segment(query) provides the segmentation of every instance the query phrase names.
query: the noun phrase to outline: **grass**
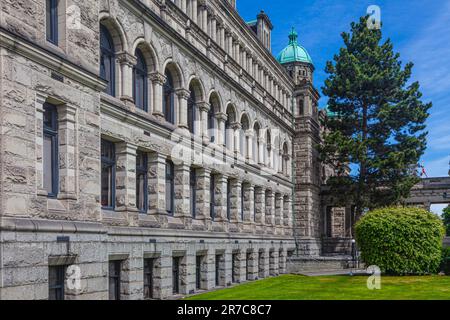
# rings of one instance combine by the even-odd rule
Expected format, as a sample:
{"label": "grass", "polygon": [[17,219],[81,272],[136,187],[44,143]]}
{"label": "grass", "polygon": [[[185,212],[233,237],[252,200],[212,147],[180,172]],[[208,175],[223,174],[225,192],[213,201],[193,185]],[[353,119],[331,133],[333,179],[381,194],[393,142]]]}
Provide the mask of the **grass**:
{"label": "grass", "polygon": [[311,277],[296,275],[282,275],[282,276],[251,282],[224,289],[188,297],[189,300],[450,300],[450,276],[409,276],[401,277],[381,276],[381,290],[368,290],[366,284],[367,276],[327,276]]}

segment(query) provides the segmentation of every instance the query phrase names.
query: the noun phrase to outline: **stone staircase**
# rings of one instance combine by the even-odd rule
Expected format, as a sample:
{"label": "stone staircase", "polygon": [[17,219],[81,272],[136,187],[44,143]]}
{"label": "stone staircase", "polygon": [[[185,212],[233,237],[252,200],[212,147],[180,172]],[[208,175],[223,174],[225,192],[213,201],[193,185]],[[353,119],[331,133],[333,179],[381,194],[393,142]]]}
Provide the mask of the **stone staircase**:
{"label": "stone staircase", "polygon": [[325,274],[344,274],[353,270],[359,269],[362,267],[353,261],[351,256],[347,255],[332,255],[328,256],[316,256],[312,257],[304,256],[292,256],[288,258],[287,265],[287,273],[298,274],[318,273]]}

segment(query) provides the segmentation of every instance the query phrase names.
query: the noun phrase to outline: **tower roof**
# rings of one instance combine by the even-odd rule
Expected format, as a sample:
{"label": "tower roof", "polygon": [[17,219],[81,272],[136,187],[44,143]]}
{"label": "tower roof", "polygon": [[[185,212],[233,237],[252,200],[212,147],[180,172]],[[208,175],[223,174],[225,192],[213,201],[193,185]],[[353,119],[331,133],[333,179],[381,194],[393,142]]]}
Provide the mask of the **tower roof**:
{"label": "tower roof", "polygon": [[295,62],[301,62],[313,64],[312,58],[311,57],[303,46],[299,45],[297,40],[298,36],[297,32],[296,32],[294,26],[289,35],[289,42],[288,46],[283,49],[277,57],[277,60],[282,64],[290,63]]}

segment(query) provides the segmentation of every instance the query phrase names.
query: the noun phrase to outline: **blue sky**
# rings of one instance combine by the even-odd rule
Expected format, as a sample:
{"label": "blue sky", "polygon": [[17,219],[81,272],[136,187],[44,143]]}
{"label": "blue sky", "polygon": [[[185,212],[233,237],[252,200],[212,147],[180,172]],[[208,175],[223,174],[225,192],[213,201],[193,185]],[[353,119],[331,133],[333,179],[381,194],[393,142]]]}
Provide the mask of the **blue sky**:
{"label": "blue sky", "polygon": [[[290,29],[293,25],[299,34],[299,41],[308,51],[312,57],[316,68],[314,82],[319,91],[326,77],[324,70],[326,61],[331,59],[343,44],[339,33],[349,30],[351,21],[358,21],[360,16],[365,15],[369,5],[378,5],[381,10],[381,18],[383,25],[383,36],[392,40],[396,51],[400,53],[402,62],[412,61],[414,65],[412,80],[420,82],[424,101],[434,103],[428,123],[428,147],[423,159],[428,176],[446,176],[449,170],[450,150],[450,1],[444,0],[418,1],[391,0],[387,1],[362,1],[298,0],[294,1],[282,0],[276,1],[262,0],[258,1],[244,0],[237,0],[238,11],[245,21],[254,20],[259,10],[264,10],[270,17],[274,26],[272,37],[272,51],[275,56],[286,46]],[[327,97],[321,97],[320,106],[326,105]]]}

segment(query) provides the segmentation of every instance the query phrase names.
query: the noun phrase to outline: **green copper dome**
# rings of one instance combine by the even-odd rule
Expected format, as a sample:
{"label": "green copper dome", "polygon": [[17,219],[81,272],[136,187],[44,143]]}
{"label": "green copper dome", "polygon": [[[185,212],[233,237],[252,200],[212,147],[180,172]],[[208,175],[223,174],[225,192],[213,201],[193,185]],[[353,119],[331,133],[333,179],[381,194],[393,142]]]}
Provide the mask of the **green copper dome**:
{"label": "green copper dome", "polygon": [[313,64],[312,59],[304,47],[300,46],[297,41],[298,35],[293,27],[289,35],[289,42],[288,46],[281,51],[277,58],[279,63],[284,64],[294,62],[301,62]]}

